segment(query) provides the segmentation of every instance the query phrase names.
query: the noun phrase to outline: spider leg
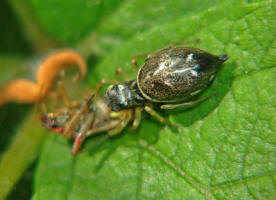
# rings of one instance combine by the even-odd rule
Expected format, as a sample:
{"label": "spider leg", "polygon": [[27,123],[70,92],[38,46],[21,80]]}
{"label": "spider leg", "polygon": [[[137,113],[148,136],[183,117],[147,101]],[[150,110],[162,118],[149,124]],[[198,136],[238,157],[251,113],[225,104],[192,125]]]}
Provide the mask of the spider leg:
{"label": "spider leg", "polygon": [[113,129],[109,131],[108,130],[108,135],[112,136],[117,134],[121,132],[128,124],[130,121],[132,117],[132,112],[128,110],[129,111],[125,111],[125,115],[124,113],[123,118],[121,122]]}
{"label": "spider leg", "polygon": [[215,95],[215,93],[210,95],[209,95],[193,101],[181,103],[179,104],[164,104],[159,107],[162,109],[167,109],[165,110],[173,109],[181,107],[183,108],[187,108],[193,106],[206,100]]}
{"label": "spider leg", "polygon": [[134,111],[133,120],[132,126],[131,124],[130,130],[135,130],[139,125],[141,121],[141,115],[142,109],[140,106],[138,109],[137,107]]}
{"label": "spider leg", "polygon": [[113,84],[111,85],[117,84],[120,82],[116,80],[111,80],[103,79],[97,84],[96,95],[99,96],[100,94],[100,92],[103,86],[107,84]]}
{"label": "spider leg", "polygon": [[170,122],[168,121],[164,118],[158,113],[149,105],[146,105],[144,109],[145,109],[146,113],[147,112],[154,117],[160,121],[161,123],[166,124],[172,126],[178,127],[178,125]]}
{"label": "spider leg", "polygon": [[124,71],[122,67],[117,67],[115,73],[118,81],[119,80],[130,80],[130,78],[128,74]]}

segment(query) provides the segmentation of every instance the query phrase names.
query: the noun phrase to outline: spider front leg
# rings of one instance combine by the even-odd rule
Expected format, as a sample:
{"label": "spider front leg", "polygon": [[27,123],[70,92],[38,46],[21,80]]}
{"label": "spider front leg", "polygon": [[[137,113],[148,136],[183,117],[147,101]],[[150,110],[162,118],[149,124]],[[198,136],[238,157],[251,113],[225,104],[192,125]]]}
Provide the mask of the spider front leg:
{"label": "spider front leg", "polygon": [[119,79],[121,81],[123,77],[123,80],[129,80],[130,78],[128,74],[124,71],[122,67],[117,67],[115,73],[118,81]]}
{"label": "spider front leg", "polygon": [[144,108],[139,107],[135,109],[134,110],[134,114],[133,119],[134,117],[133,121],[132,126],[131,124],[130,130],[135,130],[139,125],[141,121],[141,113],[143,109]]}
{"label": "spider front leg", "polygon": [[132,117],[132,112],[128,110],[126,111],[124,111],[124,113],[121,118],[122,119],[120,123],[113,129],[109,131],[108,130],[108,135],[112,136],[117,134],[121,132],[128,124],[130,121]]}
{"label": "spider front leg", "polygon": [[122,67],[117,67],[115,71],[115,74],[118,80],[101,79],[99,83],[97,85],[96,89],[96,93],[99,97],[101,90],[104,85],[109,84],[114,85],[120,83],[119,79],[120,80],[121,79],[122,75],[125,80],[129,80],[129,78],[128,74],[124,71]]}
{"label": "spider front leg", "polygon": [[109,84],[114,85],[119,83],[119,81],[115,80],[102,79],[97,85],[96,94],[98,97],[100,94],[101,90],[104,85]]}

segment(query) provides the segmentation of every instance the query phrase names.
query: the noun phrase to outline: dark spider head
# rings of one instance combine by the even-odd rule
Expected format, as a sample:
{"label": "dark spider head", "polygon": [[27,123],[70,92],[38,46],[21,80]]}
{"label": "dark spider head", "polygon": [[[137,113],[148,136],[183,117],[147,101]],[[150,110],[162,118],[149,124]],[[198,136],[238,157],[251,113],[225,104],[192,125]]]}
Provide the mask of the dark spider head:
{"label": "dark spider head", "polygon": [[112,111],[118,111],[126,109],[129,109],[141,106],[143,106],[145,102],[145,100],[138,88],[137,84],[135,80],[131,80],[133,81],[127,81],[113,86],[107,90],[104,96],[105,101],[109,107]]}

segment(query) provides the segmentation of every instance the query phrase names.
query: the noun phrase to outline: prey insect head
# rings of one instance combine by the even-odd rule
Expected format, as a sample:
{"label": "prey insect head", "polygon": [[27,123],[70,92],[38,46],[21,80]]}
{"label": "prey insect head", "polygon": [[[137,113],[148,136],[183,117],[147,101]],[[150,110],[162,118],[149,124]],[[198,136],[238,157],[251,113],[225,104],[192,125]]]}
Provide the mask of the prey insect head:
{"label": "prey insect head", "polygon": [[58,119],[58,117],[57,117],[52,113],[48,113],[50,114],[42,115],[41,114],[40,119],[43,123],[43,127],[44,126],[48,129],[58,133],[63,133],[64,129],[62,125],[62,123],[61,125]]}

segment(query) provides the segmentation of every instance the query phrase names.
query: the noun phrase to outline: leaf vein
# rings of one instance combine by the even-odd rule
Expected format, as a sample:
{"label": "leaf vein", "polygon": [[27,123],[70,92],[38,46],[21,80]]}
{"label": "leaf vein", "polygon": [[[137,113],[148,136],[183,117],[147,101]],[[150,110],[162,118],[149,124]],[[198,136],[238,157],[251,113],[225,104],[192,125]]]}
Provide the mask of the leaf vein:
{"label": "leaf vein", "polygon": [[274,175],[276,172],[276,170],[275,170],[268,172],[259,174],[254,176],[242,177],[238,179],[234,180],[231,180],[226,182],[220,183],[210,186],[213,189],[211,190],[225,188],[240,184],[243,184],[245,182],[256,180],[259,178],[263,178],[262,177]]}
{"label": "leaf vein", "polygon": [[152,146],[147,144],[147,142],[141,139],[139,141],[142,148],[144,148],[150,152],[156,157],[162,161],[169,167],[172,169],[178,174],[185,180],[191,184],[191,185],[208,199],[215,200],[215,198],[209,189],[209,187],[207,187],[197,182],[194,178],[190,176],[186,173],[172,161],[166,157],[163,153],[157,150]]}
{"label": "leaf vein", "polygon": [[137,183],[136,198],[137,199],[141,199],[142,182],[143,178],[143,168],[142,170],[143,159],[144,149],[142,148],[140,148],[139,156],[138,161],[138,170]]}

